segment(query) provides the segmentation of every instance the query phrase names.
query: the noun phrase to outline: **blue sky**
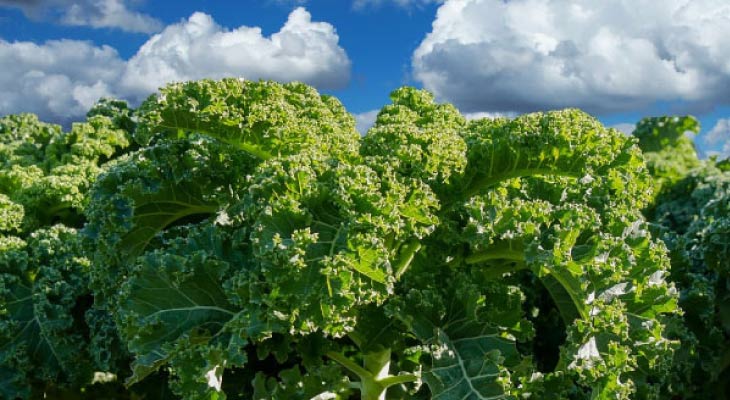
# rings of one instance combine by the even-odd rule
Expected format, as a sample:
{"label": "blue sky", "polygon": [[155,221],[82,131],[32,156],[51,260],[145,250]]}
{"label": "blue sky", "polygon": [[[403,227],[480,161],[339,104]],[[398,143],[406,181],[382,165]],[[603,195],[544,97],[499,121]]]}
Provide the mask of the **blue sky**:
{"label": "blue sky", "polygon": [[696,142],[701,151],[730,155],[730,49],[730,6],[723,0],[669,0],[661,2],[542,0],[339,0],[188,1],[112,0],[0,0],[0,80],[5,96],[0,101],[0,114],[31,111],[50,121],[67,122],[78,118],[99,95],[113,95],[136,103],[167,81],[236,75],[253,79],[302,80],[338,97],[363,125],[372,120],[377,110],[388,101],[388,92],[403,84],[424,87],[434,92],[439,100],[455,103],[467,116],[512,115],[528,111],[576,106],[595,114],[607,125],[618,125],[626,130],[642,116],[691,113],[699,118],[704,130]]}

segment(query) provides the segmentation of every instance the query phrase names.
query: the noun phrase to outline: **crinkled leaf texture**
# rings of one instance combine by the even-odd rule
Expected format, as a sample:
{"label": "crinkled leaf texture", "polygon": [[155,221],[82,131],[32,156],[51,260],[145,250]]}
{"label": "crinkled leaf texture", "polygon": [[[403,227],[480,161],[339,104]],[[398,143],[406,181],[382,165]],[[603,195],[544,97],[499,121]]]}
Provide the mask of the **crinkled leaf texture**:
{"label": "crinkled leaf texture", "polygon": [[[186,238],[174,239],[164,248],[146,253],[140,260],[137,268],[123,286],[120,302],[122,334],[128,341],[130,351],[138,355],[132,367],[134,372],[128,383],[136,383],[158,369],[161,364],[168,363],[179,371],[181,383],[176,390],[188,394],[186,380],[196,381],[220,390],[219,380],[224,367],[234,367],[238,358],[238,365],[246,361],[244,356],[236,356],[245,338],[225,331],[226,324],[236,316],[237,311],[227,299],[222,283],[231,266],[222,259],[227,243],[222,243],[222,237],[211,225]],[[195,366],[186,364],[197,361],[200,357],[206,357],[205,371],[212,372],[193,376],[183,375],[199,372]],[[212,364],[208,358],[219,359],[222,365]],[[226,357],[222,354],[227,349],[235,357]],[[244,262],[243,258],[235,261]]]}
{"label": "crinkled leaf texture", "polygon": [[116,326],[135,359],[130,383],[143,382],[155,371],[167,371],[173,392],[190,399],[234,397],[275,398],[403,398],[482,399],[486,398],[623,399],[658,398],[678,342],[669,337],[667,327],[678,313],[676,289],[665,280],[669,263],[664,246],[653,239],[639,211],[651,201],[651,182],[636,142],[577,109],[529,114],[512,119],[466,121],[453,106],[434,103],[432,95],[409,87],[397,90],[363,140],[353,130],[353,119],[337,102],[302,84],[227,80],[172,84],[141,106],[135,139],[143,148],[111,164],[91,190],[85,234],[95,249],[90,281],[100,307],[114,312]]}
{"label": "crinkled leaf texture", "polygon": [[507,337],[500,328],[484,318],[489,311],[485,309],[485,299],[478,288],[462,281],[447,285],[443,291],[434,290],[417,292],[413,290],[406,296],[407,302],[401,306],[408,316],[405,322],[416,338],[428,346],[427,354],[431,360],[423,372],[423,380],[427,384],[434,399],[508,399],[510,370],[518,365],[521,357],[517,349],[515,341]]}
{"label": "crinkled leaf texture", "polygon": [[[124,370],[118,369],[127,359],[110,315],[93,307],[94,300],[89,285],[90,262],[77,229],[83,226],[88,189],[105,168],[105,163],[128,150],[132,126],[119,126],[116,112],[110,109],[103,113],[89,116],[86,121],[73,124],[70,131],[65,132],[58,126],[41,122],[32,114],[11,115],[0,118],[0,397],[9,399],[26,398],[74,398],[82,395],[104,397],[121,389],[116,380],[117,374],[124,375]],[[126,102],[115,101],[116,109],[126,108]]]}
{"label": "crinkled leaf texture", "polygon": [[653,221],[654,226],[671,251],[672,261],[671,276],[681,292],[680,305],[685,312],[681,325],[677,328],[678,334],[684,335],[685,346],[675,363],[676,386],[684,389],[692,399],[709,398],[730,399],[730,387],[727,383],[727,378],[730,374],[730,342],[727,338],[730,333],[730,318],[728,282],[730,282],[730,183],[730,172],[720,170],[713,159],[703,161],[703,165],[688,172],[683,178],[667,188],[657,199],[656,206],[646,212]]}
{"label": "crinkled leaf texture", "polygon": [[80,242],[76,230],[59,225],[47,229],[36,231],[25,241],[15,237],[0,237],[0,360],[3,392],[10,398],[29,395],[32,387],[40,382],[54,382],[61,386],[75,386],[90,381],[92,374],[92,361],[84,331],[83,312],[75,310],[89,293],[87,286],[87,272],[89,261],[82,255]]}
{"label": "crinkled leaf texture", "polygon": [[200,133],[220,140],[238,149],[248,152],[261,159],[267,159],[279,155],[294,154],[305,148],[314,147],[325,153],[347,154],[356,151],[358,135],[354,119],[335,98],[321,95],[311,87],[298,82],[283,84],[270,81],[253,82],[241,79],[224,79],[219,81],[203,80],[169,85],[161,89],[159,94],[153,95],[138,109],[139,122],[136,133],[136,140],[141,144],[145,145],[159,137],[176,137],[190,133]]}
{"label": "crinkled leaf texture", "polygon": [[[89,247],[93,249],[95,261],[91,273],[91,284],[95,291],[97,303],[104,304],[117,292],[135,259],[146,251],[156,247],[153,239],[178,226],[205,220],[215,220],[225,204],[237,195],[234,190],[242,185],[252,166],[252,159],[245,153],[228,154],[224,145],[200,138],[193,140],[175,140],[151,146],[116,160],[106,173],[101,176],[89,194],[90,204],[86,214],[88,221],[84,229]],[[239,169],[231,169],[229,165],[237,165]]]}
{"label": "crinkled leaf texture", "polygon": [[[632,135],[638,138],[640,147],[644,154],[649,172],[652,178],[654,202],[660,201],[659,197],[676,185],[693,170],[698,168],[702,165],[691,137],[700,131],[700,124],[693,116],[672,117],[653,117],[645,118],[638,122]],[[647,211],[651,214],[653,206],[657,204],[650,204]]]}
{"label": "crinkled leaf texture", "polygon": [[[538,369],[548,355],[537,352],[506,369],[513,373],[502,375],[506,395],[528,395],[561,398],[572,397],[653,398],[662,386],[677,342],[670,339],[664,331],[671,315],[677,312],[677,293],[665,279],[668,263],[664,248],[653,240],[638,212],[647,202],[649,181],[636,146],[619,133],[605,128],[592,118],[578,111],[527,114],[510,121],[503,119],[471,121],[464,135],[469,161],[455,189],[442,195],[445,206],[439,214],[441,222],[434,235],[424,239],[424,247],[431,249],[428,262],[453,271],[465,270],[491,282],[505,283],[530,273],[551,296],[553,307],[559,310],[566,333],[556,365],[547,370]],[[517,324],[505,325],[484,315],[482,322],[493,324],[493,329],[523,343],[532,341],[529,325],[540,321],[540,313],[549,313],[551,309],[538,309]],[[410,291],[441,284],[447,279],[475,279],[467,277],[450,278],[434,273],[433,279],[404,285]],[[529,298],[539,287],[526,286],[523,278],[513,285]],[[408,319],[409,312],[392,312],[395,317]],[[432,335],[447,342],[443,331]],[[485,396],[478,390],[472,390],[470,396]],[[452,348],[446,359],[458,354]],[[484,357],[491,353],[486,347],[482,352]],[[487,297],[483,302],[497,301]]]}
{"label": "crinkled leaf texture", "polygon": [[0,117],[0,194],[24,208],[22,224],[15,224],[14,234],[26,235],[36,229],[59,223],[75,227],[83,225],[82,214],[86,205],[86,193],[102,169],[101,164],[123,152],[129,145],[129,132],[117,127],[109,117],[95,116],[82,123],[74,123],[70,132],[62,132],[60,126],[42,123],[32,113]]}

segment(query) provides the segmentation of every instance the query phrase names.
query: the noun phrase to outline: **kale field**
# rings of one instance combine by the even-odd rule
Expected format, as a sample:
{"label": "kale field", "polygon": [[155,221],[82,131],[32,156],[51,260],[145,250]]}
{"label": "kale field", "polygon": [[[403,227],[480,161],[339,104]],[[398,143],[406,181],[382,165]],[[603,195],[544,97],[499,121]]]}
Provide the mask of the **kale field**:
{"label": "kale field", "polygon": [[699,158],[690,136],[700,128],[692,116],[641,119],[631,136],[603,126],[597,119],[577,109],[525,114],[512,118],[466,119],[453,105],[437,103],[429,92],[406,87],[395,90],[366,135],[356,132],[354,118],[338,100],[301,83],[223,79],[169,84],[133,110],[122,100],[103,99],[67,131],[27,113],[0,117],[0,399],[302,399],[306,400],[663,399],[730,399],[730,162]]}

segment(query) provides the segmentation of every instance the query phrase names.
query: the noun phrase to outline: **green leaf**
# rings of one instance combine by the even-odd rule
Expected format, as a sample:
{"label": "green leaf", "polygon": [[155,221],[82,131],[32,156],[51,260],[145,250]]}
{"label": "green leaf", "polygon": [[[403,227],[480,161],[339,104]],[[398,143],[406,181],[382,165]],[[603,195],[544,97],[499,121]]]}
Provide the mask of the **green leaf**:
{"label": "green leaf", "polygon": [[136,383],[157,369],[161,365],[169,360],[168,344],[175,341],[182,336],[194,336],[194,343],[205,343],[220,331],[223,326],[235,316],[236,310],[228,301],[220,282],[228,267],[225,263],[206,257],[205,253],[193,253],[183,256],[156,251],[143,256],[138,272],[125,284],[120,311],[124,313],[125,327],[123,331],[128,340],[130,351],[137,356],[133,366],[134,375],[129,379],[128,384]]}
{"label": "green leaf", "polygon": [[603,127],[599,121],[579,110],[569,109],[559,111],[525,114],[512,120],[502,119],[483,119],[470,121],[464,137],[468,146],[468,163],[462,179],[453,184],[454,195],[450,201],[464,201],[476,194],[483,193],[502,182],[521,177],[560,176],[577,180],[597,173],[602,174],[609,168],[626,169],[634,174],[634,157],[626,157],[637,151],[630,149],[633,145],[622,133]]}
{"label": "green leaf", "polygon": [[546,288],[559,310],[564,323],[569,324],[576,319],[581,317],[580,313],[573,299],[570,295],[567,288],[557,279],[553,275],[549,274],[544,276],[540,279],[542,283]]}
{"label": "green leaf", "polygon": [[20,230],[21,228],[24,215],[24,210],[23,206],[14,202],[7,196],[1,193],[0,194],[0,232],[14,232]]}
{"label": "green leaf", "polygon": [[[390,94],[392,102],[381,109],[373,126],[363,138],[360,153],[366,157],[365,162],[376,170],[393,169],[399,174],[424,181],[439,195],[443,195],[449,184],[464,171],[467,162],[466,153],[466,144],[461,134],[466,124],[465,119],[452,104],[437,104],[429,92],[409,87],[401,87]],[[406,212],[417,214],[418,210],[407,210]]]}
{"label": "green leaf", "polygon": [[[322,154],[306,152],[264,162],[252,181],[246,196],[230,212],[239,219],[251,222],[251,244],[263,281],[264,303],[271,307],[270,313],[279,315],[297,331],[306,334],[318,329],[334,336],[342,336],[352,328],[357,306],[382,302],[392,290],[396,277],[395,264],[401,269],[408,265],[408,255],[401,264],[398,252],[403,244],[428,234],[436,221],[433,213],[438,204],[427,185],[399,177],[392,172],[382,176],[368,166],[351,164]],[[419,206],[421,211],[415,218],[403,211]]]}
{"label": "green leaf", "polygon": [[354,155],[359,137],[354,128],[354,119],[336,99],[320,95],[313,88],[298,82],[284,84],[268,81],[255,82],[232,78],[217,81],[207,80],[170,84],[162,88],[159,95],[154,95],[141,105],[138,112],[139,122],[136,133],[136,140],[142,144],[147,144],[157,136],[176,137],[180,134],[197,133],[219,140],[263,160],[280,155],[292,154],[309,147],[320,148],[326,153]]}
{"label": "green leaf", "polygon": [[[424,360],[423,381],[427,384],[433,399],[510,399],[510,371],[520,363],[522,358],[516,347],[515,336],[507,334],[501,323],[517,318],[519,303],[509,303],[508,295],[495,301],[506,302],[498,307],[502,310],[490,310],[489,295],[482,292],[481,286],[466,278],[466,274],[454,273],[450,279],[442,281],[439,286],[421,290],[413,289],[397,300],[391,313],[405,324],[413,335],[426,347],[431,362]],[[438,271],[432,278],[444,279],[447,275]]]}
{"label": "green leaf", "polygon": [[375,249],[361,248],[357,248],[357,257],[352,265],[355,270],[376,282],[383,284],[387,283],[386,279],[387,275],[382,271],[371,267],[371,265],[376,265],[380,255]]}
{"label": "green leaf", "polygon": [[[89,262],[83,255],[76,230],[59,225],[34,232],[26,242],[13,237],[0,237],[0,354],[1,376],[11,387],[34,386],[41,382],[48,382],[50,387],[80,387],[88,383],[92,376],[92,363],[89,348],[88,331],[77,314],[77,309],[89,294],[87,272]],[[8,397],[16,398],[18,394]]]}
{"label": "green leaf", "polygon": [[432,351],[433,365],[423,373],[423,380],[430,388],[433,399],[446,400],[467,399],[471,400],[494,399],[510,399],[505,390],[505,383],[500,381],[508,375],[504,366],[506,356],[517,356],[515,344],[494,334],[467,334],[460,332],[452,338],[442,330],[437,329]]}
{"label": "green leaf", "polygon": [[89,195],[90,202],[85,214],[88,220],[84,230],[89,248],[93,249],[94,259],[91,284],[95,291],[97,303],[104,307],[114,308],[117,302],[108,303],[110,299],[114,298],[136,257],[156,248],[160,238],[167,234],[184,234],[184,229],[178,227],[206,222],[221,216],[221,223],[231,223],[227,216],[218,213],[244,185],[247,174],[253,169],[251,157],[244,153],[227,153],[225,145],[205,140],[190,141],[181,140],[151,146],[118,161],[96,182]]}
{"label": "green leaf", "polygon": [[122,238],[118,247],[123,253],[126,262],[130,262],[139,255],[143,253],[149,241],[159,233],[176,222],[192,216],[211,216],[220,208],[214,201],[206,201],[204,196],[197,187],[173,186],[166,185],[151,193],[142,193],[134,198],[134,206],[131,223],[133,227]]}

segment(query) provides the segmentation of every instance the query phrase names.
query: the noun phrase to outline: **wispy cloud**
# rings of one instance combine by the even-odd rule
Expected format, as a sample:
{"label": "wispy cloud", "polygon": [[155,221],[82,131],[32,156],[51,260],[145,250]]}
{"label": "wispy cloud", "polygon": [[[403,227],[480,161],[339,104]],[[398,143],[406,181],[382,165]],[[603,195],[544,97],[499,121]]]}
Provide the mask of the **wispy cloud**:
{"label": "wispy cloud", "polygon": [[377,117],[379,110],[376,109],[354,115],[356,120],[356,128],[361,135],[365,135],[369,129],[373,126]]}
{"label": "wispy cloud", "polygon": [[703,142],[707,145],[708,149],[705,151],[710,155],[716,155],[722,159],[730,157],[730,118],[719,119],[713,128],[704,135],[703,136]]}
{"label": "wispy cloud", "polygon": [[373,7],[377,8],[378,7],[388,4],[393,4],[399,7],[407,9],[422,7],[431,4],[436,4],[443,3],[445,0],[353,0],[353,8],[357,10],[361,10]]}
{"label": "wispy cloud", "polygon": [[87,26],[95,28],[109,28],[122,30],[127,32],[142,33],[153,33],[158,31],[164,26],[161,22],[153,17],[130,9],[124,0],[77,0],[73,1],[65,0],[0,0],[0,7],[12,7],[21,9],[26,16],[33,19],[43,19],[48,18],[64,25],[77,26]]}

